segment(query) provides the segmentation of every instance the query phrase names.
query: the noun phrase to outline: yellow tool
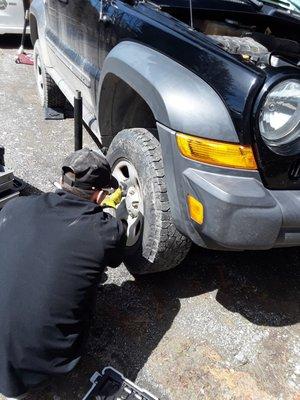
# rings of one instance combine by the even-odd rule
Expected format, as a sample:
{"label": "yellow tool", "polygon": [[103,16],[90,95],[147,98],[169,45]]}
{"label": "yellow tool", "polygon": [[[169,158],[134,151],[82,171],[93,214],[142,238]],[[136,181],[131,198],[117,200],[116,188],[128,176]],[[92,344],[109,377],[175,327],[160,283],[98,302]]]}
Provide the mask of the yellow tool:
{"label": "yellow tool", "polygon": [[111,195],[106,196],[106,198],[102,201],[101,206],[104,207],[111,207],[115,209],[121,201],[123,196],[123,192],[121,188],[117,188]]}

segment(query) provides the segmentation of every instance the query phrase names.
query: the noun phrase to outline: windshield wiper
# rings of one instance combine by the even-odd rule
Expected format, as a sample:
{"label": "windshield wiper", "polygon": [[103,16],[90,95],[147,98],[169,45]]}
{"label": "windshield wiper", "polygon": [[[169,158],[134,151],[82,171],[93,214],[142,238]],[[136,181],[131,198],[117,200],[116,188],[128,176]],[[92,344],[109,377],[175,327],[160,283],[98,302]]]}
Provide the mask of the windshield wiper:
{"label": "windshield wiper", "polygon": [[281,0],[263,0],[264,2],[265,3],[271,5],[278,6],[286,10],[288,10],[292,13],[300,13],[300,9],[297,3],[296,2]]}
{"label": "windshield wiper", "polygon": [[257,0],[245,0],[247,3],[253,5],[255,8],[260,9],[263,7],[263,3],[261,1]]}

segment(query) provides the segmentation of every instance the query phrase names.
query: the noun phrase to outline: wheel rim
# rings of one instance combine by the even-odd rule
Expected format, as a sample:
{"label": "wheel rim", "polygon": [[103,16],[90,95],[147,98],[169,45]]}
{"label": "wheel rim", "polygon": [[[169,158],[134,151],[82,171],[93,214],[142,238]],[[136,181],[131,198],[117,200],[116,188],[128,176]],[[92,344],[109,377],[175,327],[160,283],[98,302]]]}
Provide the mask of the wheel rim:
{"label": "wheel rim", "polygon": [[127,190],[127,194],[125,200],[128,213],[127,224],[128,222],[127,235],[127,241],[126,246],[130,247],[136,244],[140,237],[142,233],[143,227],[144,213],[143,198],[140,184],[137,171],[133,165],[127,160],[120,160],[114,165],[113,170],[113,174],[117,180],[121,183],[125,184]]}
{"label": "wheel rim", "polygon": [[35,64],[35,70],[36,80],[37,84],[38,92],[42,101],[44,100],[44,84],[42,71],[42,67],[41,60],[38,54],[36,55]]}

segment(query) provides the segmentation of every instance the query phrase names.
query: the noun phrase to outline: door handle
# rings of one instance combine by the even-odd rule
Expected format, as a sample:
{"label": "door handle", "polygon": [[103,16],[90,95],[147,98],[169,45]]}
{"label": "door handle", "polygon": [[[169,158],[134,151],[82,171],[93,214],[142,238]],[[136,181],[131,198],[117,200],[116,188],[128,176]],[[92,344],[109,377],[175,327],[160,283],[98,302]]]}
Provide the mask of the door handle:
{"label": "door handle", "polygon": [[68,4],[68,0],[58,0],[59,2],[64,4]]}

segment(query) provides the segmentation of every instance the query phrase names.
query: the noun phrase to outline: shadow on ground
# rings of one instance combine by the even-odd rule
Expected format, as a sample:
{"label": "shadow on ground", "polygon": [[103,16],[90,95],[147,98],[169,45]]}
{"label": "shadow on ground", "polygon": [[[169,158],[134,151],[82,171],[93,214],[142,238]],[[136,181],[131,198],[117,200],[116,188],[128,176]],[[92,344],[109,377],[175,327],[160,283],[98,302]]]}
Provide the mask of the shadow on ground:
{"label": "shadow on ground", "polygon": [[[20,47],[21,41],[21,35],[17,34],[3,34],[5,35],[0,35],[0,49],[17,49]],[[27,35],[25,41],[25,49],[32,49],[32,45],[31,42],[30,37],[31,36]]]}
{"label": "shadow on ground", "polygon": [[216,300],[223,306],[233,312],[238,312],[254,324],[268,326],[284,326],[298,323],[300,319],[300,301],[299,290],[300,276],[299,271],[300,253],[299,248],[277,249],[266,251],[224,252],[211,251],[193,247],[186,261],[179,267],[172,271],[151,277],[151,284],[162,291],[167,289],[174,298],[184,298],[196,296],[217,289]]}
{"label": "shadow on ground", "polygon": [[[119,286],[115,284],[105,284],[99,289],[97,307],[91,333],[87,352],[80,366],[69,378],[58,383],[58,392],[62,395],[61,399],[69,399],[70,387],[74,389],[74,398],[86,391],[89,378],[94,371],[110,365],[121,371],[129,378],[134,380],[155,348],[169,329],[180,308],[180,299],[194,297],[217,289],[216,299],[221,305],[232,312],[239,313],[254,324],[268,326],[282,326],[294,324],[300,321],[299,296],[298,288],[300,281],[298,270],[299,262],[299,249],[277,249],[270,251],[237,253],[233,252],[223,253],[198,249],[193,247],[185,263],[171,271],[146,277],[137,281],[127,281]],[[42,399],[52,398],[47,396]]]}
{"label": "shadow on ground", "polygon": [[[299,269],[299,249],[276,249],[271,251],[253,252],[230,252],[224,253],[199,249],[194,247],[186,261],[179,267],[171,271],[146,277],[139,281],[126,281],[120,287],[116,285],[105,285],[99,291],[97,315],[92,331],[92,335],[100,338],[99,346],[96,350],[101,354],[106,353],[110,347],[113,351],[111,362],[117,361],[117,367],[126,372],[129,377],[134,379],[148,357],[170,327],[180,308],[180,299],[198,296],[217,289],[216,299],[221,305],[232,312],[239,313],[254,324],[268,326],[282,326],[294,324],[300,322]],[[130,357],[135,353],[140,353],[141,357],[138,363]]]}
{"label": "shadow on ground", "polygon": [[17,180],[23,185],[22,186],[20,193],[20,196],[41,195],[39,194],[45,193],[36,187],[20,179]]}

